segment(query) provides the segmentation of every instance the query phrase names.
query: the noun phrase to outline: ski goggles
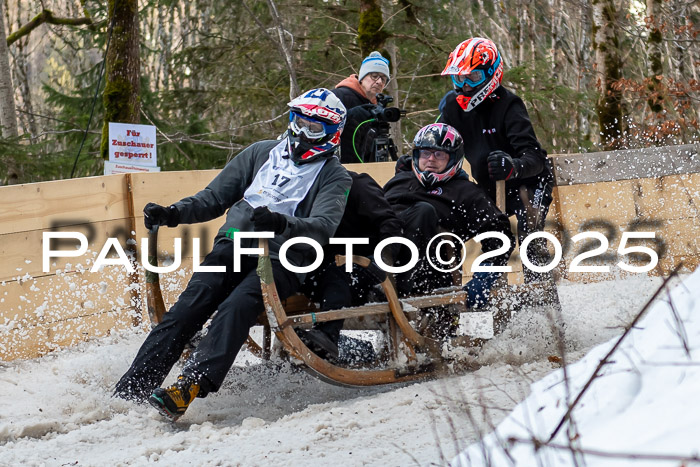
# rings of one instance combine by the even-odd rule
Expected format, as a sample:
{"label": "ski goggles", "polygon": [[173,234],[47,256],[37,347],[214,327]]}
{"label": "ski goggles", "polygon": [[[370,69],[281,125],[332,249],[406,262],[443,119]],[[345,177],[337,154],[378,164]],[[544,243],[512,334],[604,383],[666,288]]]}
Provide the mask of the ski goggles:
{"label": "ski goggles", "polygon": [[466,84],[473,88],[481,84],[485,81],[485,74],[483,70],[475,70],[470,73],[466,75],[451,75],[452,80],[454,84],[457,88],[462,88]]}
{"label": "ski goggles", "polygon": [[[474,70],[466,75],[451,75],[452,81],[457,88],[462,88],[466,84],[473,88],[477,87],[485,81],[487,74],[482,70]],[[487,70],[488,76],[492,76],[495,71],[499,66],[501,58],[499,54],[492,67]]]}
{"label": "ski goggles", "polygon": [[304,134],[308,139],[313,140],[319,139],[329,134],[335,133],[338,130],[339,124],[332,124],[317,120],[312,119],[292,111],[290,114],[290,127],[293,132],[298,135]]}

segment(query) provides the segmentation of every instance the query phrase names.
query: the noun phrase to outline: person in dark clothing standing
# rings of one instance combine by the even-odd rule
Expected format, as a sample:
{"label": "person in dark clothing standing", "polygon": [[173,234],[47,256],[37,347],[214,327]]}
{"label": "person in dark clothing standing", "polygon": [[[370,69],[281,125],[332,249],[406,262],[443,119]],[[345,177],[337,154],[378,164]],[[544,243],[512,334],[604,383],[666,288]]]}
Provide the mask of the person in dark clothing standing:
{"label": "person in dark clothing standing", "polygon": [[[352,179],[352,185],[342,219],[334,237],[339,238],[369,238],[368,244],[353,245],[353,254],[372,258],[376,245],[381,241],[388,238],[402,235],[402,224],[385,198],[382,188],[367,174],[348,171]],[[357,306],[367,303],[372,288],[383,280],[382,273],[376,266],[365,268],[355,265],[351,273],[345,272],[345,266],[340,267],[335,264],[335,255],[346,255],[345,245],[329,244],[324,247],[324,264],[306,277],[302,291],[320,304],[321,312],[351,306]],[[306,333],[304,340],[310,343],[312,350],[338,358],[338,342],[343,324],[343,320],[327,322],[319,323]],[[384,251],[382,258],[386,264],[393,265],[394,255],[389,245]]]}
{"label": "person in dark clothing standing", "polygon": [[[463,139],[454,128],[442,123],[434,123],[419,130],[414,139],[413,155],[402,157],[397,164],[399,171],[384,187],[385,196],[404,224],[404,236],[415,244],[421,254],[425,252],[429,242],[434,236],[443,231],[451,232],[465,242],[481,233],[494,232],[501,234],[509,241],[510,248],[502,254],[493,257],[487,266],[504,267],[513,249],[513,237],[508,219],[482,189],[472,182],[462,168],[464,153]],[[433,288],[451,285],[451,275],[440,272],[426,263],[427,257],[422,257],[423,264],[397,277],[399,291],[403,294],[431,292]],[[467,306],[472,309],[481,307],[486,303],[491,287],[502,273],[498,271],[476,272],[464,288],[467,293]],[[487,237],[480,243],[483,253],[494,251],[505,243],[496,237]],[[400,263],[406,264],[406,249],[402,249]]]}
{"label": "person in dark clothing standing", "polygon": [[[225,223],[201,266],[210,270],[195,272],[178,300],[146,338],[131,366],[116,385],[115,396],[138,401],[146,400],[172,421],[183,415],[195,397],[203,397],[218,390],[257,318],[264,309],[260,281],[256,272],[257,258],[253,255],[242,254],[239,271],[234,268],[236,232],[275,232],[269,243],[278,295],[283,299],[298,291],[303,277],[283,268],[279,261],[280,246],[289,238],[307,236],[324,245],[334,233],[341,219],[351,179],[334,155],[345,120],[345,107],[329,90],[320,88],[309,91],[289,102],[290,120],[287,138],[281,141],[262,141],[251,145],[229,162],[205,189],[168,207],[150,203],[144,209],[144,221],[149,231],[153,226],[203,222],[219,217],[228,210]],[[208,330],[186,363],[176,382],[168,388],[159,388],[191,339],[215,312]],[[316,256],[311,247],[291,247],[287,252],[287,260],[296,266],[310,265]],[[249,238],[241,241],[242,248],[256,247],[257,239]]]}
{"label": "person in dark clothing standing", "polygon": [[[437,121],[453,126],[469,144],[466,159],[470,163],[472,175],[478,184],[485,189],[494,201],[496,196],[496,180],[506,180],[506,215],[517,215],[518,239],[520,244],[529,233],[543,230],[546,216],[552,200],[553,174],[545,152],[538,141],[522,99],[502,86],[503,61],[494,43],[487,39],[477,37],[466,40],[458,45],[450,55],[442,75],[450,75],[455,88],[445,95],[439,105],[441,115]],[[548,262],[548,254],[544,242],[535,241],[530,244],[530,258],[535,264],[542,265]],[[539,274],[524,267],[526,281],[531,282],[542,280]]]}
{"label": "person in dark clothing standing", "polygon": [[374,51],[367,57],[363,61],[358,75],[353,74],[336,85],[332,92],[338,97],[348,110],[346,127],[341,139],[340,159],[342,163],[372,162],[371,153],[373,131],[369,123],[372,119],[371,109],[377,105],[377,95],[383,91],[390,79],[389,62],[378,52]]}

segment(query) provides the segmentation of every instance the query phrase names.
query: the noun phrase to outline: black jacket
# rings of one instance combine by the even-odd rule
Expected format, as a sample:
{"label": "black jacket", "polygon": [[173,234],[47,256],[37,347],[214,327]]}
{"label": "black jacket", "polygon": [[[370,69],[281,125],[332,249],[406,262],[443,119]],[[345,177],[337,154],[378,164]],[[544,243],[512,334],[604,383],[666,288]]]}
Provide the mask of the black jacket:
{"label": "black jacket", "polygon": [[346,123],[341,137],[340,154],[340,160],[342,164],[349,163],[373,162],[372,145],[374,131],[372,123],[365,123],[358,129],[361,123],[373,118],[369,109],[375,107],[369,99],[351,87],[342,85],[342,81],[340,85],[331,91],[338,97],[345,106],[347,110]]}
{"label": "black jacket", "polygon": [[351,108],[365,104],[370,104],[371,102],[364,96],[349,87],[344,86],[340,86],[330,91],[338,97],[345,106],[347,110],[351,109]]}
{"label": "black jacket", "polygon": [[520,160],[522,168],[518,179],[511,179],[506,182],[507,187],[515,187],[522,185],[534,186],[543,181],[553,181],[552,170],[546,156],[546,152],[538,142],[527,111],[521,98],[500,85],[489,97],[469,112],[465,112],[456,101],[457,94],[454,90],[447,93],[443,98],[439,107],[441,115],[438,121],[452,126],[463,136],[465,147],[465,157],[470,164],[472,175],[478,184],[488,190],[491,197],[495,200],[495,183],[489,179],[487,161],[488,154],[495,150],[501,150]]}
{"label": "black jacket", "polygon": [[[427,202],[434,206],[440,219],[439,226],[457,235],[465,242],[480,233],[493,231],[505,234],[510,240],[510,249],[507,256],[501,255],[495,263],[505,264],[514,247],[514,239],[508,218],[495,205],[479,186],[470,181],[468,175],[462,170],[448,181],[429,187],[422,186],[412,170],[405,170],[397,173],[384,187],[385,196],[387,200],[398,213],[420,201]],[[503,245],[499,239],[487,238],[481,244],[483,252],[493,251]]]}
{"label": "black jacket", "polygon": [[[243,198],[246,190],[251,184],[259,170],[269,159],[271,150],[280,144],[280,141],[262,141],[253,144],[232,159],[210,183],[207,187],[196,194],[182,199],[174,204],[178,210],[181,224],[190,224],[209,221],[226,213],[226,219],[217,236],[215,241],[228,241],[235,231],[254,232],[254,222],[250,220],[253,207]],[[312,162],[324,165],[305,197],[298,205],[293,217],[286,215],[287,225],[283,233],[270,240],[270,256],[277,260],[280,247],[288,239],[302,236],[312,238],[322,245],[326,244],[339,225],[346,200],[346,194],[351,185],[351,179],[344,168],[334,156],[327,160]],[[308,265],[314,259],[314,251],[308,246],[296,245],[288,250],[287,257],[292,264],[299,266]],[[257,246],[257,239],[243,239],[241,245],[248,248]]]}
{"label": "black jacket", "polygon": [[[369,256],[373,254],[375,246],[382,240],[394,236],[402,236],[402,225],[388,201],[385,199],[383,189],[367,174],[348,171],[352,179],[352,185],[348,196],[344,213],[334,237],[354,238],[369,237],[370,245],[354,245],[353,250],[354,255]],[[332,258],[337,254],[345,255],[345,245],[327,245],[324,249],[324,255],[325,259]]]}

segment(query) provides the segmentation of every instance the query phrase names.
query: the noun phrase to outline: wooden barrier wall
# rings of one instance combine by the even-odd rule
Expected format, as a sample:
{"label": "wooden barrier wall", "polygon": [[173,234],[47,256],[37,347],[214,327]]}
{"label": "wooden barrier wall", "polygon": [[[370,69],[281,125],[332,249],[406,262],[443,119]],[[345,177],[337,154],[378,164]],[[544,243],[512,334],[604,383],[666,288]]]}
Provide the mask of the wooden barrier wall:
{"label": "wooden barrier wall", "polygon": [[[62,347],[71,346],[88,338],[107,335],[113,330],[136,325],[147,326],[144,302],[144,278],[140,255],[142,238],[146,237],[141,208],[149,201],[168,205],[205,187],[218,170],[115,175],[0,187],[0,359],[32,358]],[[569,247],[557,270],[560,277],[570,280],[600,280],[620,275],[616,254],[621,232],[634,229],[658,232],[655,247],[663,253],[659,267],[652,274],[663,274],[682,260],[690,272],[700,263],[700,212],[700,159],[697,146],[691,145],[631,151],[552,156],[557,182],[547,228],[566,246],[573,235],[583,230],[598,230],[610,239],[609,256],[602,259],[612,267],[609,274],[569,273],[566,267],[583,246],[578,244]],[[182,238],[182,266],[174,272],[160,275],[166,305],[172,304],[191,275],[193,257],[192,238],[200,238],[199,259],[205,255],[222,223],[220,219],[206,223],[161,230],[158,247],[173,254],[173,238]],[[77,258],[52,258],[49,273],[42,270],[42,233],[55,231],[82,232],[89,240],[87,253]],[[94,273],[89,271],[108,238],[117,238],[124,249],[134,251],[137,273],[130,276],[122,266],[106,266]],[[381,185],[393,176],[393,163],[349,164],[347,169],[370,173]],[[78,246],[77,240],[53,240],[52,249],[68,250]],[[511,261],[514,271],[509,277],[510,282],[520,282],[520,262],[515,254]],[[472,243],[465,266],[465,276],[479,249]]]}
{"label": "wooden barrier wall", "polygon": [[[621,260],[637,266],[645,263],[618,257],[617,251],[623,231],[656,232],[656,240],[631,242],[627,245],[640,245],[652,247],[660,254],[659,266],[649,274],[665,274],[682,261],[686,270],[693,271],[700,262],[700,157],[697,144],[656,148],[551,156],[555,177],[554,199],[547,220],[546,230],[558,238],[565,254],[555,270],[555,277],[575,281],[600,281],[630,275],[616,265]],[[601,265],[610,267],[608,273],[591,273],[569,272],[568,267],[578,254],[597,246],[597,242],[571,242],[571,237],[583,231],[596,231],[604,234],[609,241],[609,247],[602,257],[582,262],[581,265]],[[393,176],[393,163],[347,164],[347,169],[370,173],[381,185]],[[471,265],[481,252],[477,244],[471,241],[466,244],[467,255],[464,265],[463,277],[465,281],[471,276]],[[513,271],[507,276],[510,283],[522,283],[522,265],[517,247],[509,261]],[[511,217],[511,227],[516,231],[515,217]]]}

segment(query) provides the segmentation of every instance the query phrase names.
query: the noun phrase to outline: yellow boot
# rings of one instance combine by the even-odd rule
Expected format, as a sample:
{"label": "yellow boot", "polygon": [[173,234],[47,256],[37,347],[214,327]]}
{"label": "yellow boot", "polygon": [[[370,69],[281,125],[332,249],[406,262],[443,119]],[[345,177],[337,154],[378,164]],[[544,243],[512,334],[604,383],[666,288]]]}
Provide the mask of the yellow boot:
{"label": "yellow boot", "polygon": [[173,421],[175,421],[183,415],[200,390],[200,385],[190,378],[181,375],[174,384],[167,388],[159,388],[155,389],[149,399],[149,403],[153,406],[163,415]]}

